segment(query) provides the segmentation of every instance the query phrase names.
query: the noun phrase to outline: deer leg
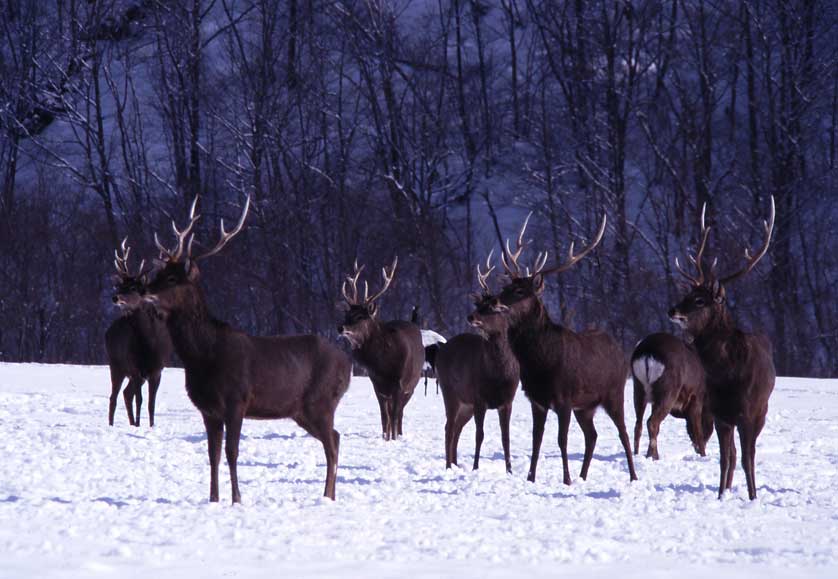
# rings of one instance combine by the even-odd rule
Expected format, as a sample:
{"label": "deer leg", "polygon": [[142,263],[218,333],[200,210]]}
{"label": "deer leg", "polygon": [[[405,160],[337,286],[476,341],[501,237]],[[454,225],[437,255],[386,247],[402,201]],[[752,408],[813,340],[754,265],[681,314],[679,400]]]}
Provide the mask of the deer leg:
{"label": "deer leg", "polygon": [[400,388],[394,393],[392,400],[392,409],[390,414],[390,418],[391,440],[396,440],[400,433],[399,424],[402,408],[402,392]]}
{"label": "deer leg", "polygon": [[144,378],[139,378],[136,383],[134,390],[134,399],[136,411],[135,418],[136,416],[135,426],[140,427],[141,417],[142,393],[142,386],[144,382]]}
{"label": "deer leg", "polygon": [[410,393],[405,393],[402,397],[398,415],[397,431],[399,436],[403,435],[402,427],[403,419],[404,408],[412,397],[413,392],[408,392]]}
{"label": "deer leg", "polygon": [[389,440],[390,429],[389,426],[389,400],[383,395],[376,393],[380,409],[380,413],[382,426],[382,436],[385,441]]}
{"label": "deer leg", "polygon": [[558,444],[560,448],[562,458],[563,474],[563,481],[565,485],[571,485],[571,479],[569,470],[567,446],[568,436],[570,421],[571,411],[570,407],[562,406],[558,408],[558,423],[559,427],[558,440]]}
{"label": "deer leg", "polygon": [[636,418],[634,432],[634,453],[635,455],[639,454],[639,447],[642,434],[643,423],[643,419],[645,412],[646,404],[645,393],[645,389],[642,384],[637,379],[633,379],[633,398]]}
{"label": "deer leg", "polygon": [[534,483],[536,479],[536,471],[544,430],[548,410],[535,402],[531,402],[531,406],[533,422],[532,431],[532,449],[531,462],[527,480]]}
{"label": "deer leg", "polygon": [[591,462],[597,439],[597,434],[593,420],[596,408],[573,411],[579,425],[583,432],[585,443],[585,447],[583,463],[580,475],[583,480],[587,479],[588,470]]}
{"label": "deer leg", "polygon": [[130,377],[128,383],[123,391],[123,396],[124,402],[129,419],[129,424],[133,426],[139,426],[139,420],[135,421],[133,406],[133,398],[135,394],[135,390],[139,390],[140,386],[142,383],[141,379]]}
{"label": "deer leg", "polygon": [[693,444],[694,449],[701,457],[706,456],[705,438],[703,433],[702,418],[702,407],[700,403],[697,399],[693,399],[686,411],[686,418],[688,434]]}
{"label": "deer leg", "polygon": [[452,432],[451,449],[451,459],[453,464],[458,465],[457,454],[459,438],[460,438],[462,430],[471,418],[474,415],[472,409],[463,404],[459,404],[455,414],[455,419]]}
{"label": "deer leg", "polygon": [[507,404],[498,408],[498,414],[502,439],[502,443],[507,473],[511,474],[512,472],[510,449],[509,430],[511,414],[511,404]]}
{"label": "deer leg", "polygon": [[111,378],[112,388],[109,400],[109,410],[108,417],[109,425],[113,427],[115,413],[119,391],[123,380],[124,380],[124,375],[120,372],[112,368],[111,371]]}
{"label": "deer leg", "polygon": [[475,453],[474,457],[473,470],[478,470],[481,447],[484,439],[484,420],[487,406],[477,403],[474,408],[475,430],[476,428],[475,441]]}
{"label": "deer leg", "polygon": [[340,434],[333,428],[334,422],[334,410],[321,416],[311,411],[303,420],[296,421],[302,427],[313,437],[320,441],[324,449],[327,467],[324,497],[335,500],[336,477],[338,465]]}
{"label": "deer leg", "polygon": [[225,421],[226,434],[225,451],[227,461],[230,474],[232,501],[233,504],[241,502],[237,474],[237,464],[239,444],[244,412],[243,409],[237,407],[230,410]]}
{"label": "deer leg", "polygon": [[731,468],[730,461],[731,457],[730,448],[733,444],[733,428],[729,425],[717,420],[715,426],[720,449],[720,477],[718,498],[721,499],[724,492],[728,487],[728,472]]}
{"label": "deer leg", "polygon": [[618,429],[619,438],[623,447],[627,460],[630,476],[630,481],[638,480],[635,469],[628,436],[625,424],[624,417],[623,388],[621,388],[614,393],[613,400],[608,401],[604,407],[606,412]]}
{"label": "deer leg", "polygon": [[647,426],[649,439],[649,446],[645,457],[655,460],[659,460],[658,446],[657,441],[661,423],[669,413],[672,407],[674,400],[670,395],[660,400],[653,402],[651,415],[647,422]]}
{"label": "deer leg", "polygon": [[161,372],[157,372],[148,377],[149,393],[148,410],[150,427],[154,427],[154,418],[156,402],[156,398],[160,383],[161,377]]}
{"label": "deer leg", "polygon": [[219,466],[224,425],[223,421],[212,418],[206,415],[202,415],[207,435],[208,452],[210,464],[210,502],[219,502],[218,477],[218,466]]}
{"label": "deer leg", "polygon": [[734,476],[737,459],[737,452],[734,438],[734,427],[731,427],[729,450],[729,457],[728,461],[729,467],[727,473],[726,489],[731,489]]}

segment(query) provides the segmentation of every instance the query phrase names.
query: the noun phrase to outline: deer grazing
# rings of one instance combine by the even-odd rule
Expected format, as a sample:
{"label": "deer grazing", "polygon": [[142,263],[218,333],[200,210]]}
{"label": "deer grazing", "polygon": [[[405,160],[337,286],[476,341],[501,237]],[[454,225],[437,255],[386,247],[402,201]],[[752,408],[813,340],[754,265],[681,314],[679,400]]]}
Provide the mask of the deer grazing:
{"label": "deer grazing", "polygon": [[533,422],[533,446],[528,480],[534,482],[546,417],[551,408],[558,414],[560,447],[563,465],[563,482],[569,486],[571,479],[568,465],[567,442],[571,411],[575,416],[584,434],[585,450],[580,477],[586,479],[596,443],[597,435],[593,419],[597,408],[601,405],[617,427],[628,463],[630,480],[637,480],[624,421],[624,390],[628,367],[626,358],[619,344],[607,333],[600,331],[575,332],[552,321],[541,299],[545,275],[566,271],[592,251],[600,243],[605,231],[606,215],[592,243],[579,253],[574,255],[574,243],[570,245],[568,260],[544,270],[548,253],[538,254],[531,270],[517,264],[525,245],[523,239],[529,216],[520,231],[515,252],[510,249],[508,239],[502,261],[510,279],[493,304],[494,309],[509,317],[509,339],[520,366],[522,388],[531,403]]}
{"label": "deer grazing", "polygon": [[512,404],[518,386],[519,376],[518,362],[511,350],[507,336],[508,319],[493,308],[494,298],[491,294],[487,281],[492,270],[490,253],[486,263],[487,273],[482,273],[478,264],[477,275],[483,294],[475,296],[475,311],[468,316],[468,322],[484,335],[466,333],[457,335],[447,342],[439,345],[434,359],[438,382],[442,391],[446,414],[445,437],[446,469],[457,463],[457,446],[462,429],[473,416],[476,428],[475,451],[473,469],[478,470],[481,446],[484,438],[483,422],[487,409],[497,409],[498,413],[507,473],[511,473],[509,432]]}
{"label": "deer grazing", "polygon": [[398,262],[397,256],[388,270],[382,267],[383,287],[371,297],[368,293],[369,287],[365,281],[363,297],[359,296],[358,281],[363,268],[355,262],[353,275],[348,275],[342,286],[342,292],[347,308],[343,324],[338,326],[338,333],[350,342],[355,359],[368,370],[380,408],[383,440],[394,440],[402,434],[402,427],[404,407],[410,399],[420,378],[425,354],[419,327],[412,322],[397,320],[382,322],[377,320],[378,307],[375,301],[390,288]]}
{"label": "deer grazing", "polygon": [[638,454],[646,405],[652,402],[652,412],[647,424],[649,444],[646,456],[655,460],[659,459],[657,439],[661,423],[667,415],[686,419],[688,435],[697,453],[705,457],[706,444],[713,431],[713,416],[706,397],[704,372],[702,364],[695,349],[681,339],[668,333],[654,333],[642,340],[636,347],[631,357],[636,418],[634,434],[634,453]]}
{"label": "deer grazing", "polygon": [[771,342],[763,335],[747,333],[738,328],[726,306],[725,286],[750,272],[768,250],[775,219],[774,200],[772,196],[769,221],[764,222],[765,240],[759,251],[753,255],[745,249],[745,266],[728,276],[717,277],[714,271],[715,261],[706,275],[704,271],[703,256],[710,230],[705,224],[703,207],[701,218],[700,244],[696,255],[689,257],[698,274],[692,275],[685,270],[676,259],[676,267],[691,285],[690,291],[669,313],[670,318],[694,338],[694,344],[704,367],[709,398],[720,448],[720,473],[719,498],[731,487],[736,460],[734,429],[738,429],[742,455],[742,465],[746,475],[749,499],[756,499],[755,462],[756,441],[765,423],[769,398],[776,382]]}
{"label": "deer grazing", "polygon": [[351,362],[344,353],[324,339],[315,335],[255,337],[234,329],[211,315],[199,282],[198,262],[219,252],[241,231],[250,205],[249,196],[235,229],[227,233],[221,220],[221,238],[212,249],[200,255],[193,255],[193,228],[200,216],[195,214],[197,196],[191,207],[189,224],[181,231],[172,223],[178,239],[175,248],[167,249],[155,238],[164,260],[146,289],[145,298],[165,317],[176,351],[184,364],[188,397],[201,413],[206,428],[210,469],[210,502],[219,501],[218,476],[222,439],[226,435],[225,448],[230,474],[233,504],[241,501],[237,475],[237,459],[243,418],[266,419],[291,418],[308,433],[321,442],[325,452],[327,470],[324,496],[334,500],[340,436],[333,426],[336,407],[349,386]]}
{"label": "deer grazing", "polygon": [[[109,403],[108,425],[113,426],[119,391],[124,380],[128,377],[128,383],[123,392],[123,396],[130,424],[139,427],[142,401],[142,383],[147,380],[149,387],[148,413],[150,427],[154,426],[156,398],[163,369],[171,356],[172,346],[165,323],[156,313],[153,307],[142,301],[144,260],[135,272],[130,271],[129,264],[130,249],[125,238],[115,254],[115,265],[117,273],[113,276],[114,291],[113,302],[121,311],[122,315],[110,325],[104,337],[110,370],[112,388]],[[132,406],[136,404],[136,419]]]}

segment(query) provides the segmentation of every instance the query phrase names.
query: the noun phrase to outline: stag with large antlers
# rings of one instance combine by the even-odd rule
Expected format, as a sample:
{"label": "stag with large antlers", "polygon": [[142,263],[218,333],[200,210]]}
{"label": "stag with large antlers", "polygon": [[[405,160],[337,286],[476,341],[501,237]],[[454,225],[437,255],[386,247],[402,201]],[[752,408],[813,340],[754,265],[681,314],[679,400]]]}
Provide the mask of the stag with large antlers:
{"label": "stag with large antlers", "polygon": [[[105,340],[112,386],[109,402],[108,422],[112,427],[120,389],[124,379],[128,377],[128,383],[123,392],[123,396],[130,425],[140,426],[140,414],[142,402],[142,383],[147,380],[149,387],[148,413],[150,426],[154,427],[156,399],[163,369],[171,356],[172,346],[165,323],[156,313],[153,307],[142,301],[144,260],[135,271],[131,271],[129,264],[130,249],[125,238],[116,253],[114,262],[117,272],[113,277],[114,292],[113,301],[123,314],[110,325],[105,335]],[[136,404],[136,418],[133,408]]]}
{"label": "stag with large antlers", "polygon": [[349,383],[351,364],[347,356],[323,338],[314,335],[255,337],[234,329],[212,316],[199,283],[198,261],[217,253],[241,231],[250,205],[248,198],[236,227],[228,233],[221,221],[221,238],[211,250],[199,255],[193,255],[193,229],[200,216],[195,214],[197,198],[190,209],[190,223],[181,231],[173,224],[177,242],[173,249],[167,249],[154,235],[164,261],[146,288],[146,298],[165,318],[177,352],[184,364],[188,397],[201,413],[206,428],[210,469],[210,501],[219,501],[218,472],[223,438],[230,474],[233,504],[241,501],[236,467],[243,418],[266,419],[290,418],[324,446],[327,471],[324,496],[334,499],[340,436],[333,426],[335,410]]}
{"label": "stag with large antlers", "polygon": [[531,402],[533,422],[531,464],[527,480],[534,481],[547,414],[551,408],[558,414],[559,442],[563,466],[563,483],[571,484],[568,462],[567,443],[571,412],[575,415],[585,438],[585,451],[580,477],[586,480],[598,435],[594,425],[594,414],[601,405],[617,427],[628,464],[630,480],[637,480],[624,419],[624,394],[627,365],[626,357],[618,343],[607,333],[600,331],[575,332],[552,321],[541,299],[545,275],[566,271],[590,253],[602,241],[607,221],[604,214],[600,227],[592,242],[579,253],[575,253],[572,242],[566,260],[546,269],[547,253],[540,253],[530,269],[518,263],[526,244],[524,238],[529,216],[520,230],[514,252],[507,242],[503,263],[510,280],[493,303],[494,310],[505,314],[509,320],[509,339],[520,366],[522,389]]}
{"label": "stag with large antlers", "polygon": [[353,274],[348,276],[342,287],[342,292],[347,308],[343,323],[338,328],[338,333],[350,342],[355,359],[368,370],[380,408],[383,440],[394,440],[402,434],[403,412],[405,406],[412,396],[421,375],[424,353],[420,329],[415,323],[399,320],[381,322],[377,320],[378,308],[376,301],[388,290],[393,280],[398,262],[396,257],[389,270],[382,268],[383,284],[379,291],[370,297],[368,283],[364,281],[363,297],[359,295],[358,281],[364,268],[355,262]]}
{"label": "stag with large antlers", "polygon": [[712,266],[709,272],[704,271],[703,256],[710,230],[704,221],[705,206],[702,210],[699,250],[690,260],[696,271],[695,275],[690,274],[676,262],[676,266],[690,285],[690,291],[669,313],[671,319],[691,335],[705,370],[710,403],[720,447],[720,473],[719,498],[731,487],[736,460],[734,429],[738,429],[749,498],[756,499],[755,462],[756,441],[765,423],[769,399],[774,387],[775,372],[771,342],[764,335],[747,333],[738,328],[726,306],[725,285],[750,272],[768,250],[775,220],[775,206],[772,196],[769,219],[764,224],[764,241],[758,252],[752,256],[749,249],[745,250],[745,265],[730,275],[717,277]]}
{"label": "stag with large antlers", "polygon": [[438,382],[442,391],[446,414],[445,439],[446,467],[457,464],[457,446],[462,429],[473,416],[476,428],[475,451],[473,469],[478,469],[481,447],[484,437],[483,423],[487,409],[497,409],[507,472],[511,472],[509,429],[512,406],[519,380],[519,369],[517,360],[512,352],[507,336],[508,319],[493,308],[494,299],[487,280],[493,269],[490,252],[484,274],[477,265],[477,277],[483,292],[474,296],[475,309],[468,317],[468,322],[482,334],[465,333],[457,335],[446,343],[438,345],[435,361]]}

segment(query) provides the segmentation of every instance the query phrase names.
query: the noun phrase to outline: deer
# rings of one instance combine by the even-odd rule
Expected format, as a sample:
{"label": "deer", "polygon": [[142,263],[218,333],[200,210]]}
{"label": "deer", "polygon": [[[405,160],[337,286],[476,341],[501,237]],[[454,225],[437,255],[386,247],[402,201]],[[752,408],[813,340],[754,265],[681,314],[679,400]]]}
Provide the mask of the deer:
{"label": "deer", "polygon": [[493,309],[494,298],[487,281],[493,269],[490,252],[486,262],[486,273],[482,272],[478,263],[477,278],[483,293],[474,295],[475,310],[467,317],[469,324],[481,333],[463,333],[455,336],[445,343],[438,344],[435,356],[435,365],[437,380],[442,392],[446,415],[445,432],[446,469],[457,464],[457,450],[459,438],[463,428],[473,416],[476,430],[473,471],[479,468],[480,451],[484,437],[484,419],[487,409],[497,409],[507,474],[512,472],[509,437],[509,429],[512,406],[519,382],[519,366],[507,339],[508,319]]}
{"label": "deer", "polygon": [[210,503],[219,501],[218,472],[223,439],[230,474],[232,503],[241,503],[237,472],[237,461],[243,419],[278,419],[289,418],[322,444],[326,460],[325,497],[334,500],[340,441],[340,434],[334,428],[335,409],[349,386],[351,366],[348,356],[324,338],[316,335],[253,336],[236,329],[214,317],[210,311],[200,283],[199,261],[218,254],[242,229],[250,206],[250,196],[246,201],[237,225],[228,233],[221,219],[220,239],[212,248],[201,254],[193,254],[193,229],[200,216],[195,214],[197,195],[189,211],[189,222],[182,231],[172,222],[177,241],[173,248],[164,247],[155,233],[155,242],[162,258],[145,291],[144,300],[152,304],[165,319],[174,347],[184,366],[186,392],[201,415],[205,426],[210,467]]}
{"label": "deer", "polygon": [[349,341],[354,359],[367,369],[379,404],[382,428],[382,438],[386,441],[392,441],[403,435],[402,425],[404,408],[412,396],[421,374],[425,356],[420,329],[415,323],[399,320],[381,322],[377,319],[378,307],[376,301],[390,288],[398,263],[397,255],[389,268],[382,267],[383,286],[373,295],[369,296],[369,285],[365,280],[363,296],[359,295],[358,280],[364,268],[355,261],[352,274],[346,276],[341,288],[346,310],[343,323],[337,327],[338,334]]}
{"label": "deer", "polygon": [[701,456],[706,456],[706,444],[713,432],[713,416],[706,396],[704,370],[702,363],[694,347],[678,337],[668,333],[660,332],[648,336],[638,343],[631,356],[631,368],[633,379],[633,394],[636,420],[634,432],[634,454],[638,455],[646,405],[652,402],[652,412],[647,424],[649,444],[645,457],[659,460],[657,439],[661,423],[668,415],[686,419],[687,432],[695,451]]}
{"label": "deer", "polygon": [[771,342],[765,335],[745,332],[736,323],[726,305],[726,286],[748,274],[767,253],[775,221],[775,203],[772,195],[768,220],[763,222],[765,236],[761,247],[753,255],[747,247],[744,253],[745,265],[727,276],[719,276],[714,272],[718,259],[714,260],[708,272],[704,272],[703,256],[711,229],[705,223],[706,203],[702,208],[698,251],[688,259],[696,270],[695,274],[688,272],[676,258],[676,268],[689,284],[689,291],[680,302],[668,311],[670,319],[690,335],[704,367],[710,406],[720,447],[720,477],[718,499],[722,498],[726,489],[731,489],[736,460],[734,432],[738,429],[742,454],[741,463],[745,473],[749,499],[754,500],[757,496],[755,473],[756,441],[765,424],[769,399],[774,387],[776,375]]}
{"label": "deer", "polygon": [[[147,380],[149,390],[148,413],[150,426],[154,427],[156,399],[163,369],[171,358],[172,346],[165,324],[152,307],[142,301],[144,260],[136,271],[131,271],[129,264],[130,250],[126,237],[115,252],[114,264],[117,272],[111,277],[114,285],[113,303],[122,313],[110,326],[104,334],[112,387],[109,402],[108,423],[113,426],[119,391],[126,376],[129,382],[122,393],[130,425],[139,427],[142,401],[142,383]],[[136,418],[133,409],[133,402],[136,407]]]}
{"label": "deer", "polygon": [[625,354],[614,338],[604,331],[596,330],[576,332],[552,320],[542,300],[545,276],[567,271],[592,251],[602,240],[606,226],[606,214],[593,241],[579,253],[574,253],[574,243],[570,244],[567,259],[546,269],[547,252],[538,253],[531,269],[517,263],[525,246],[524,236],[531,212],[519,232],[516,249],[511,250],[508,238],[501,259],[509,280],[494,301],[492,308],[507,315],[509,325],[508,338],[520,367],[522,389],[530,401],[533,421],[531,461],[527,479],[535,483],[537,466],[548,410],[553,409],[558,416],[559,432],[558,442],[561,449],[564,485],[571,485],[567,449],[567,442],[571,412],[575,416],[585,438],[585,450],[580,477],[586,481],[597,438],[593,418],[598,407],[602,406],[617,428],[628,463],[630,482],[637,479],[624,420],[624,392],[628,366]]}

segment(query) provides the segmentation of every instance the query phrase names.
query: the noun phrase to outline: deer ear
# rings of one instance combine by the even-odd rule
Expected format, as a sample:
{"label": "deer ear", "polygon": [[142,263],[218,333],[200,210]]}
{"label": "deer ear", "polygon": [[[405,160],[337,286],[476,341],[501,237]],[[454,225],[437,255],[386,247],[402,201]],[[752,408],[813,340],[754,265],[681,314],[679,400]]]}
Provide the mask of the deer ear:
{"label": "deer ear", "polygon": [[378,308],[377,304],[373,302],[368,307],[368,311],[369,315],[371,318],[375,318],[378,312]]}
{"label": "deer ear", "polygon": [[112,274],[111,277],[111,281],[113,285],[119,285],[122,281],[122,277],[118,274]]}
{"label": "deer ear", "polygon": [[713,283],[712,289],[714,300],[717,304],[722,304],[725,300],[725,290],[723,286],[719,282],[718,280]]}
{"label": "deer ear", "polygon": [[183,265],[187,275],[187,278],[192,282],[196,282],[200,274],[199,269],[196,263],[191,259],[187,258]]}
{"label": "deer ear", "polygon": [[533,276],[532,281],[533,285],[533,289],[536,295],[542,295],[544,288],[544,277],[539,272]]}

